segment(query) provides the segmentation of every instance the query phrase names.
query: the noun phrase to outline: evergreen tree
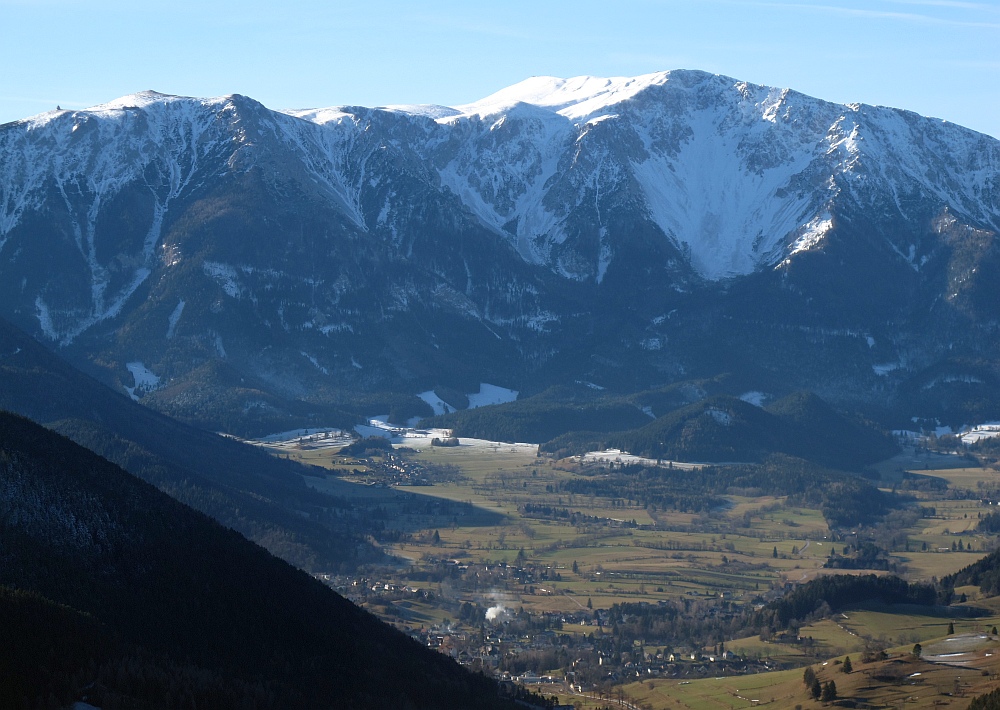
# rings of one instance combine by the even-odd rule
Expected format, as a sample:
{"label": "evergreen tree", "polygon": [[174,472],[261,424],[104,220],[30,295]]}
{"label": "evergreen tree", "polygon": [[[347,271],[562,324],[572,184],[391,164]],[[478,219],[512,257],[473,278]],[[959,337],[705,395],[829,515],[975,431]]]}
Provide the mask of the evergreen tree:
{"label": "evergreen tree", "polygon": [[853,666],[851,660],[849,656],[846,656],[842,668],[842,672],[846,674],[850,674],[853,670]]}
{"label": "evergreen tree", "polygon": [[810,667],[806,667],[803,674],[803,683],[807,688],[811,689],[813,684],[816,680],[816,676],[814,670]]}
{"label": "evergreen tree", "polygon": [[956,632],[954,630],[954,626],[953,622],[949,622],[947,633],[948,635],[952,635]]}
{"label": "evergreen tree", "polygon": [[830,680],[822,687],[820,699],[825,702],[836,700],[838,696],[836,686],[834,681]]}
{"label": "evergreen tree", "polygon": [[812,684],[810,687],[810,694],[812,698],[817,699],[821,698],[822,689],[819,680],[814,677]]}
{"label": "evergreen tree", "polygon": [[922,647],[920,643],[916,643],[913,647],[912,654],[915,658],[920,658],[922,654]]}
{"label": "evergreen tree", "polygon": [[968,710],[997,710],[1000,706],[1000,688],[987,694],[975,698],[968,706]]}

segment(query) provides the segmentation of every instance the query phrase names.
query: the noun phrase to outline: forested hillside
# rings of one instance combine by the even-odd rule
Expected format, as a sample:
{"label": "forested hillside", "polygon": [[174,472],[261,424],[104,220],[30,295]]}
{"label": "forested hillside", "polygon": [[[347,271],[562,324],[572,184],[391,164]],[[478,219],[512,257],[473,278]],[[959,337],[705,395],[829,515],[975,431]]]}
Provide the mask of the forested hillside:
{"label": "forested hillside", "polygon": [[427,649],[363,611],[314,579],[85,449],[25,419],[0,412],[0,615],[5,633],[0,652],[0,707],[61,708],[79,699],[109,710],[121,707],[162,708],[459,708],[504,707],[492,682],[463,670],[447,657]]}
{"label": "forested hillside", "polygon": [[307,570],[334,571],[377,557],[377,553],[363,542],[364,521],[338,515],[349,508],[345,502],[307,488],[301,478],[309,469],[226,438],[184,424],[150,410],[81,373],[22,332],[0,318],[0,409],[11,410],[54,428],[185,503],[234,528],[276,554]]}

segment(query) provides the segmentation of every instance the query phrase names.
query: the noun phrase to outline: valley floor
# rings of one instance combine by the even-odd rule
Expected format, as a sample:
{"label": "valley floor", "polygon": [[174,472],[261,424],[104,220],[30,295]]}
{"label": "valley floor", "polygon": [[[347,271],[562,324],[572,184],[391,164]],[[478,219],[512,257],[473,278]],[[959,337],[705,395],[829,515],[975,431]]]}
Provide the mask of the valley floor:
{"label": "valley floor", "polygon": [[[905,518],[905,529],[832,530],[820,511],[786,496],[726,495],[724,506],[698,512],[680,512],[631,498],[574,493],[574,482],[606,478],[616,461],[540,457],[535,446],[464,439],[452,447],[430,445],[442,432],[396,432],[403,450],[381,457],[346,459],[323,438],[271,444],[279,453],[322,468],[308,484],[368,505],[385,523],[380,543],[398,562],[351,575],[324,575],[329,583],[384,619],[461,662],[590,707],[628,699],[642,708],[810,707],[813,703],[802,685],[802,666],[813,664],[822,680],[835,679],[840,695],[877,706],[964,706],[964,698],[993,688],[1000,665],[1000,647],[992,627],[1000,622],[1000,605],[971,587],[960,589],[982,618],[946,617],[918,609],[866,608],[800,622],[797,635],[731,636],[741,610],[780,596],[786,589],[824,574],[869,572],[864,569],[829,569],[830,556],[869,539],[887,553],[881,561],[910,581],[935,581],[976,561],[997,545],[994,536],[977,530],[978,520],[991,507],[978,493],[1000,481],[997,471],[981,468],[943,468],[956,458],[909,452],[881,466],[885,490],[906,485],[917,513]],[[644,632],[614,609],[658,609],[666,604],[683,610],[691,627],[667,644],[647,625]],[[862,654],[876,647],[889,653],[889,660],[862,663]],[[934,476],[934,486],[921,488],[905,469]],[[836,667],[846,654],[855,662],[855,673],[843,675]],[[909,658],[914,643],[925,644],[923,659]]]}

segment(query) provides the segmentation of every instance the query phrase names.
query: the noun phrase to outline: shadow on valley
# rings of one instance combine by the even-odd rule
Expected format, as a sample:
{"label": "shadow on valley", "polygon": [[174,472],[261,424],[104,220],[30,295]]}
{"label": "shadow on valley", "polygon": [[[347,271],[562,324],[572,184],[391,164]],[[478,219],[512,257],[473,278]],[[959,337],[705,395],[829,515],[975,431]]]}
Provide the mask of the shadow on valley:
{"label": "shadow on valley", "polygon": [[366,512],[335,494],[317,492],[302,482],[309,469],[295,462],[279,459],[259,449],[195,428],[155,412],[110,389],[71,366],[9,323],[0,320],[0,406],[53,428],[176,498],[243,534],[275,554],[308,571],[348,570],[382,556],[364,537],[374,531]]}
{"label": "shadow on valley", "polygon": [[0,649],[0,707],[65,708],[80,700],[101,708],[161,708],[202,707],[220,710],[280,708],[513,708],[515,703],[499,698],[497,685],[381,622],[308,575],[78,445],[23,418],[0,412],[0,611],[6,643]]}
{"label": "shadow on valley", "polygon": [[503,525],[508,519],[505,514],[465,501],[457,501],[434,495],[434,486],[421,486],[422,493],[414,493],[400,487],[386,487],[348,482],[334,477],[309,476],[305,479],[306,485],[320,492],[348,502],[353,509],[365,511],[373,528],[377,528],[382,541],[393,541],[393,533],[409,533],[432,528],[443,528],[452,525],[464,527],[489,527]]}

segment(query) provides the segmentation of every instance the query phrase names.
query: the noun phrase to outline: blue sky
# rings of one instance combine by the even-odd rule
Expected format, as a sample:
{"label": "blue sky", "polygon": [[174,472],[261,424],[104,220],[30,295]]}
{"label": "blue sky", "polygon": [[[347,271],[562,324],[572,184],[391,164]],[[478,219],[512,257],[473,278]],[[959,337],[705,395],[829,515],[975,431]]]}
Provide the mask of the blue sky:
{"label": "blue sky", "polygon": [[871,103],[905,108],[1000,136],[1000,2],[965,2],[956,0],[686,1],[656,0],[509,0],[487,3],[465,0],[365,1],[153,0],[0,0],[0,123],[54,108],[81,108],[145,89],[199,97],[242,92],[275,109],[351,104],[372,106],[393,103],[468,103],[532,75],[634,75],[675,68],[701,69],[756,83],[787,87],[833,101]]}

